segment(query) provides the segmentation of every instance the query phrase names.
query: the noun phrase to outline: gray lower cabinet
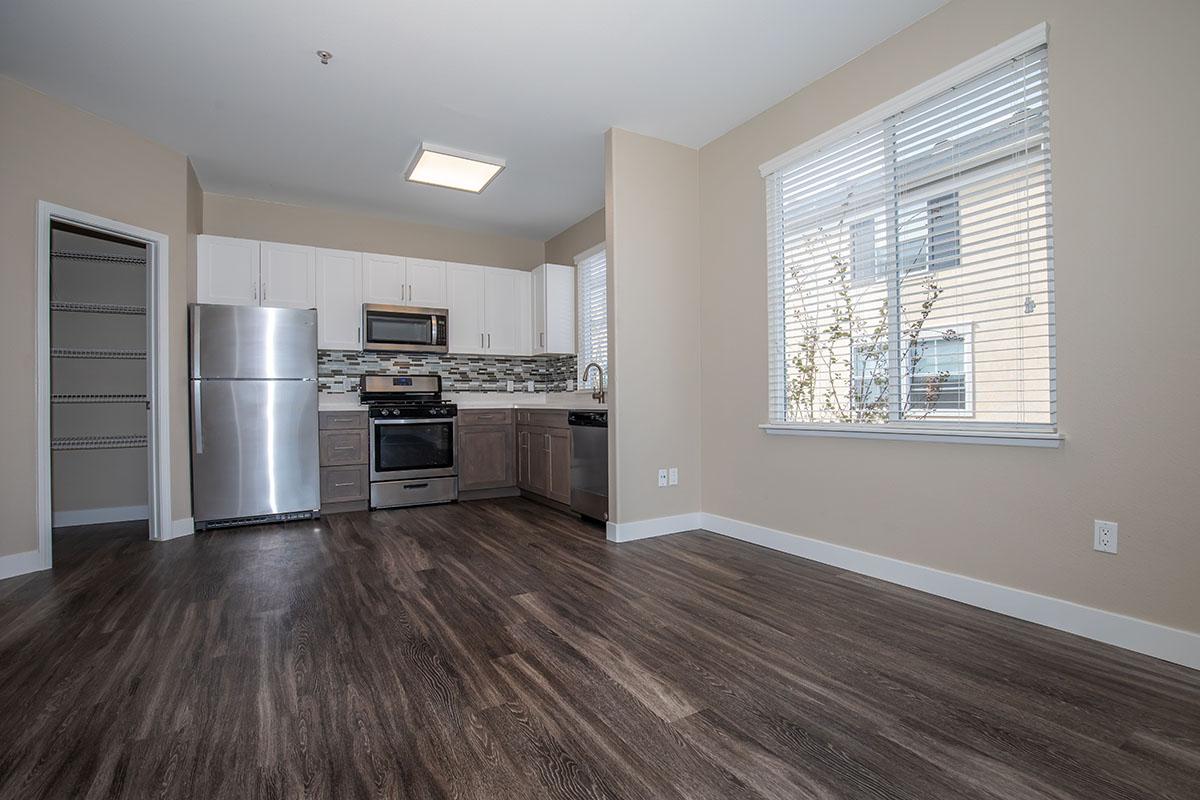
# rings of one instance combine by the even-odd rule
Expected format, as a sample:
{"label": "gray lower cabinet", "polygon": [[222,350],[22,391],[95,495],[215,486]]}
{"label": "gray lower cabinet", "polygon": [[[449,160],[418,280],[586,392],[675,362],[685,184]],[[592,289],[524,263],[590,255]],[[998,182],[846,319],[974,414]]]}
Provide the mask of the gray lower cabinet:
{"label": "gray lower cabinet", "polygon": [[367,509],[369,496],[369,437],[367,412],[351,411],[323,411],[319,413],[319,436],[321,511],[324,514]]}
{"label": "gray lower cabinet", "polygon": [[460,412],[458,423],[458,455],[459,491],[493,490],[515,487],[517,482],[516,475],[515,436],[512,411],[502,410],[464,410]]}
{"label": "gray lower cabinet", "polygon": [[518,486],[522,491],[566,505],[570,503],[570,468],[571,450],[569,429],[567,425],[567,412],[555,410],[518,411],[517,440],[517,454]]}

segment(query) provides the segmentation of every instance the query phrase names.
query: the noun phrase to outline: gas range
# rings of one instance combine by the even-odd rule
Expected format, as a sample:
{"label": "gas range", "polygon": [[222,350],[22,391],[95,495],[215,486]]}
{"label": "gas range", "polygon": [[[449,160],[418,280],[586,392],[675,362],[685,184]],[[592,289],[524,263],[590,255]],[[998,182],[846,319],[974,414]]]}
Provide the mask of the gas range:
{"label": "gas range", "polygon": [[360,380],[360,399],[367,407],[370,425],[370,508],[388,508],[455,501],[458,495],[456,418],[457,406],[441,399],[441,378],[436,375],[364,375]]}

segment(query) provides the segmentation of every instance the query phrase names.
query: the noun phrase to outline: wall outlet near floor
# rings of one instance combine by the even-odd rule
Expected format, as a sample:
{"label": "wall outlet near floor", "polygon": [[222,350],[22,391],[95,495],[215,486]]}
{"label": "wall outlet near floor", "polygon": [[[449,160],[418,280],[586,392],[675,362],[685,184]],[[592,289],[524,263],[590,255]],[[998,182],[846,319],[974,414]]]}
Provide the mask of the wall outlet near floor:
{"label": "wall outlet near floor", "polygon": [[669,485],[673,486],[678,485],[679,479],[678,468],[672,466],[669,470]]}
{"label": "wall outlet near floor", "polygon": [[1118,553],[1118,524],[1114,522],[1094,520],[1094,550],[1114,554]]}
{"label": "wall outlet near floor", "polygon": [[664,468],[658,470],[658,487],[666,487],[668,484],[668,470]]}

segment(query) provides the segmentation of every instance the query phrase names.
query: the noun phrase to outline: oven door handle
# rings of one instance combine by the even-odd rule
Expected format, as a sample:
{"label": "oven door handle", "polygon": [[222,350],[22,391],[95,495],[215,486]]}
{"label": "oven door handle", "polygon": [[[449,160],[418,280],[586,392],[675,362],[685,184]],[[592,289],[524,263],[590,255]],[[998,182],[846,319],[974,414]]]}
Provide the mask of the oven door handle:
{"label": "oven door handle", "polygon": [[391,419],[387,420],[381,419],[372,419],[372,425],[377,426],[405,425],[428,424],[442,424],[447,423],[454,425],[456,421],[455,418],[432,418],[428,419],[423,418],[419,419]]}

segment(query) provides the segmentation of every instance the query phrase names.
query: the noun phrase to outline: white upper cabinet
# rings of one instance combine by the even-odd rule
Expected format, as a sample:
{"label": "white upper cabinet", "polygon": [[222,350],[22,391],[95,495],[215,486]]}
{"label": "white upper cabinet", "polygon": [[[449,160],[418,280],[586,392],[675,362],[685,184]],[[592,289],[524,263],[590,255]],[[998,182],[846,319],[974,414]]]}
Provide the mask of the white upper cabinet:
{"label": "white upper cabinet", "polygon": [[270,242],[260,242],[260,285],[259,302],[261,306],[296,308],[316,308],[316,249],[312,247]]}
{"label": "white upper cabinet", "polygon": [[363,287],[364,303],[443,308],[447,307],[446,264],[441,261],[376,254],[363,254],[364,283]]}
{"label": "white upper cabinet", "polygon": [[485,311],[484,316],[485,348],[487,352],[498,354],[519,354],[522,337],[520,336],[519,291],[519,272],[515,270],[492,268],[485,268]]}
{"label": "white upper cabinet", "polygon": [[364,253],[362,257],[363,281],[363,303],[403,306],[407,304],[406,258],[398,256]]}
{"label": "white upper cabinet", "polygon": [[551,264],[544,264],[534,269],[532,276],[532,352],[536,354],[572,354],[576,353],[575,308],[575,268],[571,266]]}
{"label": "white upper cabinet", "polygon": [[204,303],[239,305],[257,305],[259,301],[260,251],[259,241],[207,235],[198,235],[197,240],[197,302]]}
{"label": "white upper cabinet", "polygon": [[484,320],[485,268],[473,265],[447,263],[446,276],[448,319],[448,348],[451,353],[482,353],[486,351],[486,336]]}
{"label": "white upper cabinet", "polygon": [[425,259],[407,258],[406,260],[408,306],[443,308],[447,307],[447,283],[445,262]]}
{"label": "white upper cabinet", "polygon": [[363,293],[363,257],[361,253],[336,250],[316,249],[316,262],[318,309],[318,348],[332,350],[361,350],[361,332]]}

